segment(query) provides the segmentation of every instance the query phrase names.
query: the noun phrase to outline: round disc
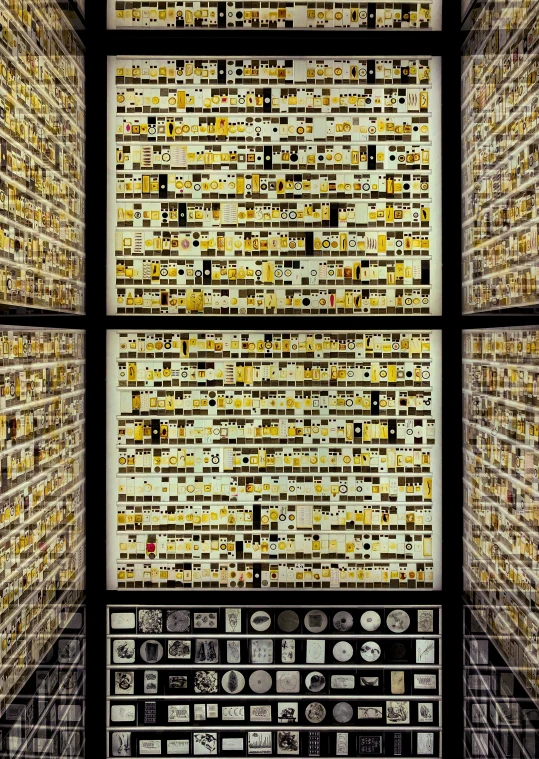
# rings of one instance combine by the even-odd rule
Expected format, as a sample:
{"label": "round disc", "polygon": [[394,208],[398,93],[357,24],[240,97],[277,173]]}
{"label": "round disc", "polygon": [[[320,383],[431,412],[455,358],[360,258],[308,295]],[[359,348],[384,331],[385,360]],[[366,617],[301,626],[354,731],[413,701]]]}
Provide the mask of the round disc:
{"label": "round disc", "polygon": [[389,650],[389,657],[394,660],[401,660],[406,659],[407,653],[406,646],[402,643],[393,643]]}
{"label": "round disc", "polygon": [[259,632],[266,631],[271,625],[271,617],[267,612],[263,611],[257,611],[252,614],[250,619],[250,623],[253,629]]}
{"label": "round disc", "polygon": [[360,619],[360,623],[362,628],[367,631],[371,632],[376,630],[380,627],[381,623],[381,618],[379,614],[375,611],[367,611],[363,613]]}
{"label": "round disc", "polygon": [[339,702],[334,706],[333,711],[333,716],[336,722],[343,723],[341,724],[348,723],[352,719],[353,715],[353,709],[351,705],[346,702]]}
{"label": "round disc", "polygon": [[379,645],[373,641],[367,641],[361,646],[360,653],[362,659],[369,662],[373,662],[378,660],[381,654],[381,650]]}
{"label": "round disc", "polygon": [[221,684],[225,691],[230,694],[237,694],[243,690],[245,683],[244,676],[238,671],[232,670],[225,673],[222,678]]}
{"label": "round disc", "polygon": [[351,629],[354,621],[353,616],[349,612],[345,611],[340,611],[333,616],[333,624],[334,628],[340,632],[345,632]]}
{"label": "round disc", "polygon": [[345,641],[340,641],[334,645],[333,650],[333,655],[336,660],[340,662],[346,662],[353,658],[354,652],[353,646],[349,642]]}
{"label": "round disc", "polygon": [[190,612],[186,610],[175,610],[170,612],[167,617],[166,624],[167,630],[171,632],[185,632],[190,630]]}
{"label": "round disc", "polygon": [[268,692],[272,686],[272,678],[270,674],[263,670],[257,670],[252,673],[249,678],[249,686],[254,693],[262,694]]}
{"label": "round disc", "polygon": [[321,610],[311,610],[305,615],[304,624],[307,630],[312,633],[318,633],[322,632],[326,629],[328,622],[327,614]]}
{"label": "round disc", "polygon": [[312,692],[319,692],[325,688],[326,682],[326,677],[322,673],[317,671],[313,671],[308,674],[305,678],[305,684],[308,690]]}
{"label": "round disc", "polygon": [[321,703],[317,702],[313,702],[308,705],[305,711],[305,714],[308,721],[314,724],[317,724],[323,721],[326,715],[326,709]]}
{"label": "round disc", "polygon": [[298,627],[300,622],[299,617],[295,611],[291,610],[285,610],[280,613],[277,620],[278,625],[280,629],[284,632],[291,632],[295,631]]}
{"label": "round disc", "polygon": [[407,612],[403,610],[393,610],[388,615],[386,619],[387,626],[393,633],[402,633],[406,631],[410,625],[410,618]]}
{"label": "round disc", "polygon": [[148,640],[141,645],[140,652],[141,658],[147,663],[155,663],[161,660],[163,653],[163,645],[157,640]]}

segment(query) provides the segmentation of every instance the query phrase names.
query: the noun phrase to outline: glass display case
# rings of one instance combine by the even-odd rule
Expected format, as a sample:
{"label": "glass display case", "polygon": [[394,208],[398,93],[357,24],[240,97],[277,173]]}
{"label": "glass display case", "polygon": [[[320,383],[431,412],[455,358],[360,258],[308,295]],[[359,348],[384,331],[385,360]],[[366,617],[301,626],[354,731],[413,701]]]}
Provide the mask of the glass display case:
{"label": "glass display case", "polygon": [[[75,698],[80,684],[83,635],[80,607],[84,598],[85,551],[84,466],[84,333],[76,330],[0,326],[0,532],[2,538],[0,548],[0,731],[5,738],[4,746],[10,759],[28,752],[47,757],[60,740],[66,740],[60,706],[67,708]],[[59,694],[54,707],[54,725],[57,729],[51,733],[52,714],[46,701]],[[45,699],[46,717],[38,709],[39,699]]]}
{"label": "glass display case", "polygon": [[440,335],[435,332],[237,333],[109,332],[108,440],[117,462],[108,469],[108,580],[110,588],[212,588],[427,589],[440,587]]}
{"label": "glass display case", "polygon": [[322,0],[305,0],[301,2],[262,2],[258,0],[235,0],[228,2],[205,0],[108,0],[108,26],[112,29],[247,29],[331,29],[368,30],[372,29],[417,30],[441,29],[441,0],[414,0],[408,3],[397,0],[341,0],[337,3],[328,4]]}
{"label": "glass display case", "polygon": [[539,116],[537,74],[538,69],[537,42],[539,38],[539,8],[530,0],[485,2],[477,11],[463,51],[462,96],[463,267],[463,310],[467,313],[536,306],[539,301],[537,278],[538,253],[536,199],[539,190],[536,177],[539,149],[536,135]]}
{"label": "glass display case", "polygon": [[399,58],[287,59],[225,59],[115,58],[110,61],[109,100],[109,253],[108,310],[110,314],[179,315],[427,315],[441,312],[440,157],[440,58],[426,56]]}
{"label": "glass display case", "polygon": [[31,3],[21,0],[0,0],[0,46],[3,64],[0,73],[0,311],[6,312],[30,309],[76,313],[84,312],[84,254],[85,158],[84,151],[85,93],[84,56],[80,41],[57,3],[49,0],[38,0]]}
{"label": "glass display case", "polygon": [[441,609],[437,607],[323,606],[261,607],[185,606],[149,607],[118,605],[107,608],[108,756],[215,756],[242,757],[255,755],[320,757],[361,756],[402,757],[440,757],[441,709]]}
{"label": "glass display case", "polygon": [[539,375],[538,343],[539,331],[536,327],[491,330],[468,330],[464,336],[463,383],[464,395],[464,574],[466,607],[465,618],[465,683],[468,756],[513,756],[532,757],[537,755],[537,706],[539,698],[538,663],[538,520],[539,413],[537,385]]}

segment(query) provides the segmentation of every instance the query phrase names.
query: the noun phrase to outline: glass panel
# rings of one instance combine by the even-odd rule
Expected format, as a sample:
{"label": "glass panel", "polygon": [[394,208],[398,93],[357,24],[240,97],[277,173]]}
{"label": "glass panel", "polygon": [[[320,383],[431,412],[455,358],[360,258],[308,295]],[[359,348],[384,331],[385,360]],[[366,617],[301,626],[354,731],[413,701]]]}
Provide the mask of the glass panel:
{"label": "glass panel", "polygon": [[116,466],[110,465],[108,511],[108,575],[110,588],[310,588],[379,589],[440,587],[440,340],[437,332],[225,333],[137,332],[109,332],[109,446],[116,451]]}

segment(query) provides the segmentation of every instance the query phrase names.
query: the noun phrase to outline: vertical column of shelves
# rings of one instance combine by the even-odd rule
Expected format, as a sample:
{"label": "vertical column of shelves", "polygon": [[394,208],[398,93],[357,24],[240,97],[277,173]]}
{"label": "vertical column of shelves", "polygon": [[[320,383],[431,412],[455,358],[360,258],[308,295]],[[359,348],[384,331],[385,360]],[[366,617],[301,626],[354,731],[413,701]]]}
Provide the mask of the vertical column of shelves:
{"label": "vertical column of shelves", "polygon": [[524,686],[518,668],[508,665],[504,651],[511,638],[511,632],[498,634],[494,637],[486,619],[484,606],[468,606],[465,613],[464,641],[465,705],[466,724],[464,757],[504,757],[517,755],[523,759],[534,759],[539,749],[539,713],[536,705]]}
{"label": "vertical column of shelves", "polygon": [[75,613],[67,612],[62,623],[62,632],[48,649],[45,656],[0,719],[0,747],[10,759],[39,759],[52,756],[62,759],[84,756],[85,698],[85,665],[86,653],[85,608],[81,606]]}
{"label": "vertical column of shelves", "polygon": [[84,492],[84,333],[72,330],[41,330],[37,328],[0,327],[0,475],[1,479],[0,520],[1,547],[0,552],[0,713],[4,713],[24,687],[53,644],[59,639],[83,600],[85,539]]}
{"label": "vertical column of shelves", "polygon": [[465,610],[465,683],[468,756],[505,756],[509,746],[524,757],[535,755],[539,696],[538,667],[538,565],[537,544],[539,505],[537,474],[539,463],[539,415],[537,403],[537,383],[539,378],[538,329],[531,327],[519,329],[468,331],[464,334],[463,386],[464,398],[464,579],[467,606]]}
{"label": "vertical column of shelves", "polygon": [[0,76],[0,309],[27,308],[76,313],[83,313],[85,264],[84,247],[85,182],[84,130],[85,126],[84,55],[80,42],[57,3],[44,0],[30,3],[25,0],[0,0],[0,46],[4,63]]}
{"label": "vertical column of shelves", "polygon": [[535,137],[539,115],[537,107],[537,42],[539,38],[539,5],[533,0],[487,4],[479,11],[463,52],[462,90],[463,266],[463,310],[468,313],[535,305],[539,302],[538,286],[537,211],[538,188],[536,174],[539,157],[539,145]]}

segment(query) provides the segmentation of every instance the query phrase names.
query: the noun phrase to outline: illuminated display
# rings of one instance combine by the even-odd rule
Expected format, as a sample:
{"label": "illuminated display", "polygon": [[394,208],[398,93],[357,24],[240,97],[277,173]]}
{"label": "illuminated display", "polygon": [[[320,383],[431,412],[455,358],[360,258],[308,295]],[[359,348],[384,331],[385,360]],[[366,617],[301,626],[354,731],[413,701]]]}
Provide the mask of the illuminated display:
{"label": "illuminated display", "polygon": [[134,332],[109,333],[109,444],[116,453],[116,466],[109,469],[109,587],[261,588],[286,587],[391,589],[439,587],[440,496],[439,457],[439,339],[433,332],[287,334]]}
{"label": "illuminated display", "polygon": [[421,315],[441,313],[439,126],[439,58],[310,60],[188,60],[117,58],[110,61],[110,132],[116,134],[116,145],[111,141],[109,184],[109,313],[160,315],[169,314],[248,315],[264,314]]}

